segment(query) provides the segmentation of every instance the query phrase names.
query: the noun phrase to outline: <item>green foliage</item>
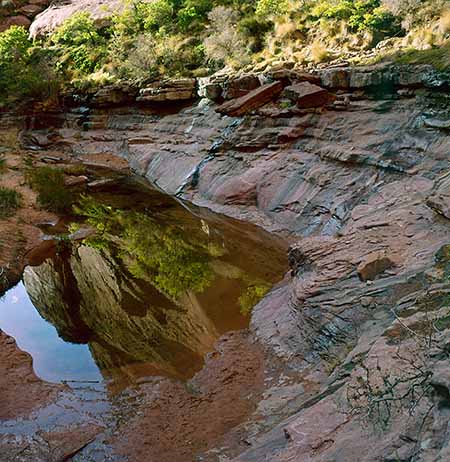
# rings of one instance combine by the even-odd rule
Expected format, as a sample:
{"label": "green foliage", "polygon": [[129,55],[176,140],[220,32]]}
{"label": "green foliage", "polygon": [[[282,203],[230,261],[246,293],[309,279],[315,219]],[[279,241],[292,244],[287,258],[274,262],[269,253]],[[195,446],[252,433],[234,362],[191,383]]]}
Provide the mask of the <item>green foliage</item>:
{"label": "green foliage", "polygon": [[50,167],[40,167],[38,168],[30,169],[27,175],[27,179],[30,185],[38,194],[38,204],[49,211],[58,212],[63,212],[69,209],[73,200],[72,194],[67,189],[64,182],[64,174],[62,170],[57,169]]}
{"label": "green foliage", "polygon": [[131,273],[137,278],[149,280],[162,292],[175,300],[189,289],[199,293],[210,285],[214,276],[209,264],[210,255],[207,249],[194,240],[188,240],[178,228],[173,226],[161,226],[145,214],[137,212],[128,212],[99,204],[92,197],[83,196],[74,208],[78,215],[86,218],[87,223],[97,229],[97,237],[88,239],[85,243],[100,249],[118,245],[119,253]]}
{"label": "green foliage", "polygon": [[365,30],[380,31],[386,33],[394,33],[400,29],[395,18],[388,10],[381,6],[380,0],[339,0],[335,1],[327,0],[321,0],[312,7],[311,15],[315,20],[326,19],[332,19],[345,20],[353,31],[360,31]]}
{"label": "green foliage", "polygon": [[[112,15],[110,24],[98,26],[88,12],[80,12],[72,16],[45,40],[38,42],[29,41],[26,30],[15,26],[0,34],[0,105],[25,97],[47,98],[56,92],[60,79],[80,90],[89,90],[123,80],[142,83],[168,76],[193,76],[209,74],[225,65],[241,68],[252,62],[268,61],[273,58],[294,61],[319,62],[336,57],[336,49],[355,51],[373,46],[384,38],[397,36],[418,24],[426,31],[431,19],[440,21],[441,39],[428,44],[442,43],[450,26],[450,13],[445,17],[439,17],[449,0],[303,0],[299,2],[287,0],[124,0],[124,8]],[[412,59],[421,62],[447,60],[446,55],[436,50],[416,56],[408,54],[401,58],[405,63]],[[428,33],[433,37],[438,33]]]}
{"label": "green foliage", "polygon": [[28,37],[27,31],[23,27],[13,26],[4,32],[0,33],[0,106],[20,98],[27,97],[35,97],[43,95],[46,85],[45,80],[47,76],[39,66],[42,54],[39,49],[33,48],[32,44]]}
{"label": "green foliage", "polygon": [[0,187],[0,218],[4,219],[5,218],[12,216],[15,212],[21,205],[22,197],[20,193],[12,189],[4,187]]}
{"label": "green foliage", "polygon": [[203,23],[206,21],[208,13],[211,11],[214,5],[212,0],[185,0],[183,3],[182,8],[180,8],[177,14],[177,20],[180,27],[183,31],[187,31],[196,23]]}
{"label": "green foliage", "polygon": [[245,315],[250,314],[254,306],[267,294],[270,289],[270,285],[262,283],[263,284],[252,284],[248,286],[246,290],[239,298],[239,302],[241,309],[241,313]]}
{"label": "green foliage", "polygon": [[57,56],[56,67],[62,72],[71,72],[77,74],[88,74],[99,70],[106,56],[106,45],[105,38],[101,35],[89,13],[81,12],[75,14],[66,21],[51,35],[50,42],[56,49]]}
{"label": "green foliage", "polygon": [[4,173],[7,169],[7,163],[6,159],[2,156],[0,156],[0,174]]}
{"label": "green foliage", "polygon": [[239,31],[249,40],[248,47],[252,53],[256,53],[260,51],[264,48],[265,42],[265,37],[268,32],[273,29],[273,22],[263,17],[253,14],[243,18],[239,23],[238,26]]}
{"label": "green foliage", "polygon": [[153,0],[152,2],[143,4],[141,7],[144,11],[145,16],[144,19],[144,28],[145,30],[154,32],[159,30],[160,28],[165,27],[170,24],[174,13],[173,8],[171,4],[168,0]]}
{"label": "green foliage", "polygon": [[274,16],[279,16],[288,12],[288,8],[289,4],[288,0],[258,0],[256,8],[256,14],[261,17]]}
{"label": "green foliage", "polygon": [[450,41],[443,45],[444,46],[429,48],[431,49],[421,50],[412,49],[401,51],[388,57],[392,59],[401,64],[432,64],[437,70],[444,71],[450,70]]}
{"label": "green foliage", "polygon": [[213,275],[212,271],[208,264],[209,256],[205,251],[194,243],[186,240],[178,229],[173,227],[164,228],[158,225],[150,217],[140,214],[131,214],[128,218],[127,224],[123,235],[124,243],[123,250],[135,260],[128,268],[135,277],[142,277],[148,274],[153,275],[153,281],[156,287],[173,298],[177,298],[188,289],[197,292],[201,292],[212,283]]}

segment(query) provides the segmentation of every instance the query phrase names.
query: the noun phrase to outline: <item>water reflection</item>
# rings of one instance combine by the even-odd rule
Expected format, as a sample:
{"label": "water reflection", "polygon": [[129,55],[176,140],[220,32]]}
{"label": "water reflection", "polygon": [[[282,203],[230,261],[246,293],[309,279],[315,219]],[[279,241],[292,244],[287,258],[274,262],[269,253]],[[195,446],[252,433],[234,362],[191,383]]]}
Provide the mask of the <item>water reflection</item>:
{"label": "water reflection", "polygon": [[24,351],[33,352],[33,365],[39,376],[46,380],[56,382],[63,380],[69,381],[76,379],[86,381],[96,381],[101,379],[101,374],[86,344],[75,344],[67,342],[60,338],[56,329],[51,323],[44,321],[35,308],[23,284],[21,283],[7,293],[0,302],[0,326],[8,334],[15,338],[18,345]]}
{"label": "water reflection", "polygon": [[[219,336],[225,332],[246,327],[250,318],[246,315],[273,283],[282,277],[285,267],[285,250],[272,238],[258,230],[199,210],[192,214],[172,200],[154,192],[142,191],[138,186],[128,186],[121,191],[82,199],[76,208],[77,218],[70,228],[72,233],[88,227],[95,229],[96,233],[77,244],[60,245],[57,255],[37,267],[28,267],[24,274],[24,285],[37,312],[33,311],[34,324],[39,313],[46,328],[57,328],[60,346],[49,349],[44,345],[57,344],[36,325],[34,332],[20,333],[25,350],[32,354],[38,376],[55,381],[68,378],[66,372],[70,370],[71,380],[89,380],[98,369],[105,379],[127,384],[142,376],[166,375],[183,379],[190,377],[201,368],[205,354],[212,349]],[[2,301],[0,305],[0,327],[19,324]],[[79,354],[67,352],[72,348],[79,348]],[[62,367],[54,367],[57,362],[67,364]]]}

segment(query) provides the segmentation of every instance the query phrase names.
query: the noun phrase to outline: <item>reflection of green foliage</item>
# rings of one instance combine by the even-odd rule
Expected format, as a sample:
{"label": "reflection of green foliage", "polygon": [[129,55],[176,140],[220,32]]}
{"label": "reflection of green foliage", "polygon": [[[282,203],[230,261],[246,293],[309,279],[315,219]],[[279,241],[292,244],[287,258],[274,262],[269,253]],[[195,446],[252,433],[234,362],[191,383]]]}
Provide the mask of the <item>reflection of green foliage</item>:
{"label": "reflection of green foliage", "polygon": [[142,277],[146,274],[153,274],[155,285],[170,296],[176,298],[188,289],[201,292],[211,283],[213,274],[208,264],[209,256],[201,247],[187,241],[176,228],[170,227],[165,228],[158,225],[150,218],[142,214],[134,213],[128,218],[123,236],[124,240],[123,250],[134,258],[134,262],[129,269],[135,277]]}
{"label": "reflection of green foliage", "polygon": [[241,309],[241,313],[245,315],[250,314],[254,306],[267,294],[270,289],[270,285],[262,283],[263,284],[257,284],[249,285],[246,290],[239,298],[239,302]]}
{"label": "reflection of green foliage", "polygon": [[92,198],[83,196],[78,205],[74,207],[75,213],[86,218],[86,222],[97,230],[97,237],[86,239],[85,244],[98,248],[103,248],[113,246],[117,247],[121,256],[134,276],[141,279],[150,279],[154,285],[164,293],[173,298],[177,298],[188,289],[200,293],[212,282],[213,272],[209,265],[210,255],[207,249],[197,242],[187,240],[178,228],[170,226],[165,227],[156,223],[153,219],[142,213],[122,211],[98,203]]}
{"label": "reflection of green foliage", "polygon": [[[86,218],[86,223],[95,229],[96,231],[95,235],[88,238],[84,241],[87,246],[100,250],[109,248],[112,228],[116,220],[114,216],[115,212],[112,207],[96,202],[92,197],[88,196],[82,195],[77,204],[74,205],[73,209],[76,214]],[[75,227],[71,232],[76,231]]]}

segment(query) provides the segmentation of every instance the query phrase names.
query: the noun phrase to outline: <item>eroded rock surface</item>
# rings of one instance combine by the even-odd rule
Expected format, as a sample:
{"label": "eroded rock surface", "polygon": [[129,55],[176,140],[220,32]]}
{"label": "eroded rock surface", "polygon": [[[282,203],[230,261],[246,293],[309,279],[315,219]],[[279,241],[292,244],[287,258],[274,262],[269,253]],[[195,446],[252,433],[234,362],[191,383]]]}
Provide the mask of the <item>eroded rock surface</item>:
{"label": "eroded rock surface", "polygon": [[[320,83],[331,95],[331,100],[311,109],[284,104],[281,89],[302,82],[292,73],[284,73],[268,84],[227,102],[220,116],[216,103],[206,99],[186,108],[167,104],[164,112],[149,106],[117,107],[109,110],[95,108],[86,101],[85,109],[71,108],[54,128],[73,157],[102,155],[108,152],[127,159],[134,170],[165,191],[223,213],[259,224],[274,232],[292,236],[295,241],[290,250],[291,275],[259,303],[253,311],[251,329],[270,357],[296,376],[273,383],[245,424],[245,447],[218,448],[211,460],[259,461],[388,461],[393,460],[442,461],[448,459],[448,353],[449,305],[448,292],[450,225],[448,218],[448,183],[450,139],[445,124],[430,124],[430,120],[448,121],[450,110],[446,94],[448,78],[427,66],[411,67],[379,66],[372,68],[339,68],[320,71]],[[209,81],[201,92],[212,99],[223,99],[223,81]]]}

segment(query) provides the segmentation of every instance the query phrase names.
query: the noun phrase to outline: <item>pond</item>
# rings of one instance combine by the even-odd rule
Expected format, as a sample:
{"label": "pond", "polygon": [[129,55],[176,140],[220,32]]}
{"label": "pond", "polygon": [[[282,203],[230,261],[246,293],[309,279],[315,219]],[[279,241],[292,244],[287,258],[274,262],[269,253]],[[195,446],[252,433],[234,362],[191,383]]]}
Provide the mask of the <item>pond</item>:
{"label": "pond", "polygon": [[73,216],[63,218],[64,227],[46,227],[46,234],[59,233],[52,236],[57,245],[38,266],[30,266],[25,269],[22,282],[8,292],[0,301],[0,329],[15,338],[20,348],[31,354],[36,375],[51,382],[99,382],[127,385],[147,376],[163,376],[187,380],[202,368],[205,355],[213,350],[215,342],[226,332],[248,327],[252,308],[283,276],[287,268],[286,243],[256,227],[180,202],[146,186],[138,180],[129,179],[110,190],[106,189],[91,196],[82,196],[75,207]]}

